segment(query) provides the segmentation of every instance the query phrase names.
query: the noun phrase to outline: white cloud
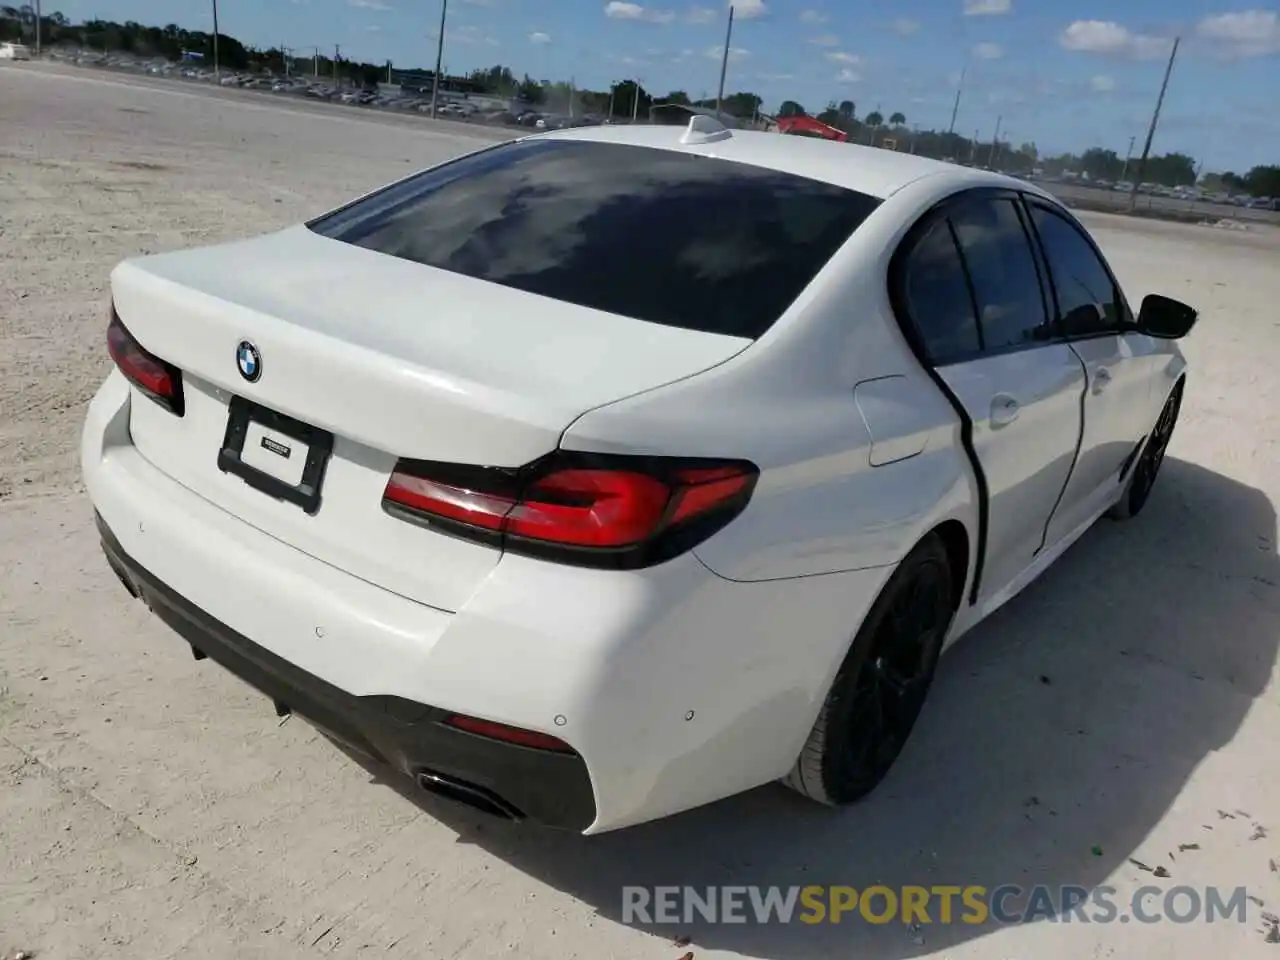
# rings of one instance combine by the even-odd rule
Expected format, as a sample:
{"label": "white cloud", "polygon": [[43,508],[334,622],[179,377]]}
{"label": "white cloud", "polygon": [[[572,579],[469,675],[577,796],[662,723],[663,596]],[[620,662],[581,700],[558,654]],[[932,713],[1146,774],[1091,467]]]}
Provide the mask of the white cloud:
{"label": "white cloud", "polygon": [[1103,75],[1096,75],[1091,78],[1090,84],[1091,88],[1094,92],[1103,93],[1115,91],[1116,84],[1113,78]]}
{"label": "white cloud", "polygon": [[1010,13],[1012,9],[1012,0],[964,0],[964,12],[966,16],[1002,15]]}
{"label": "white cloud", "polygon": [[793,80],[795,78],[793,74],[787,73],[761,73],[757,75],[760,80],[771,82],[777,82]]}
{"label": "white cloud", "polygon": [[858,83],[861,79],[861,75],[856,71],[846,67],[841,69],[835,78],[837,83]]}
{"label": "white cloud", "polygon": [[1162,58],[1169,53],[1171,41],[1160,37],[1135,33],[1114,21],[1074,21],[1065,29],[1060,38],[1061,45],[1067,50],[1113,56],[1125,56],[1141,59]]}
{"label": "white cloud", "polygon": [[615,19],[665,24],[671,23],[675,18],[675,14],[671,11],[653,9],[623,0],[611,0],[604,9],[606,16]]}
{"label": "white cloud", "polygon": [[[724,49],[723,45],[708,48],[705,52],[705,56],[711,59],[718,61],[722,60],[724,55]],[[729,60],[736,60],[744,58],[749,55],[749,51],[741,48],[731,47],[729,53]]]}
{"label": "white cloud", "polygon": [[768,14],[768,8],[764,0],[728,0],[727,6],[733,7],[735,19],[758,19]]}
{"label": "white cloud", "polygon": [[834,51],[826,54],[827,59],[835,62],[853,65],[861,62],[858,56],[842,51]]}
{"label": "white cloud", "polygon": [[383,12],[391,10],[391,6],[383,0],[348,0],[350,6],[357,8],[372,10]]}
{"label": "white cloud", "polygon": [[1003,48],[998,44],[987,42],[976,44],[973,50],[973,54],[976,58],[984,60],[993,60],[1000,59],[1003,55]]}
{"label": "white cloud", "polygon": [[1231,57],[1249,57],[1280,53],[1280,14],[1272,10],[1251,9],[1245,11],[1229,13],[1206,17],[1196,27],[1197,36],[1213,45],[1217,51]]}
{"label": "white cloud", "polygon": [[530,43],[537,45],[542,45],[549,44],[552,38],[549,34],[540,31],[536,31],[529,34],[528,39]]}
{"label": "white cloud", "polygon": [[368,25],[364,28],[367,32],[380,32],[382,28],[380,25],[372,24]]}
{"label": "white cloud", "polygon": [[[485,44],[496,47],[500,44],[496,39],[482,34],[476,25],[467,24],[448,28],[447,33],[448,42],[468,45]],[[432,31],[427,34],[429,39],[434,40],[438,39],[438,31]]]}
{"label": "white cloud", "polygon": [[837,46],[840,42],[837,36],[830,34],[825,34],[810,39],[810,43],[820,46]]}
{"label": "white cloud", "polygon": [[684,19],[687,23],[694,24],[705,24],[714,22],[719,18],[719,14],[716,9],[702,6],[693,6],[685,14]]}
{"label": "white cloud", "polygon": [[805,24],[810,25],[820,25],[828,22],[828,17],[820,11],[812,9],[805,9],[800,15],[800,21]]}
{"label": "white cloud", "polygon": [[894,21],[893,26],[894,31],[900,35],[905,36],[911,35],[919,31],[921,25],[918,21],[907,18],[901,18]]}

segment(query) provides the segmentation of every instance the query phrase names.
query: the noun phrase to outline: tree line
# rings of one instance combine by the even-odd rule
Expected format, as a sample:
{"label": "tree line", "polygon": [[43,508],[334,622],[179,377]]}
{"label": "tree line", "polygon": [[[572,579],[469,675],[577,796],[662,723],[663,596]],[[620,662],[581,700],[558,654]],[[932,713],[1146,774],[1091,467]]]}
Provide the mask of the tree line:
{"label": "tree line", "polygon": [[[1114,150],[1094,147],[1079,153],[1042,158],[1034,143],[983,142],[951,132],[909,128],[905,113],[894,110],[887,117],[877,108],[859,118],[853,100],[832,101],[812,115],[796,100],[785,100],[778,111],[778,117],[805,115],[846,133],[851,141],[1024,174],[1038,169],[1048,174],[1070,172],[1112,182],[1137,176],[1137,159],[1120,157]],[[715,100],[696,100],[680,89],[659,97],[632,79],[619,80],[605,90],[581,89],[569,83],[537,81],[526,74],[518,78],[509,66],[499,64],[470,71],[463,79],[467,88],[555,110],[621,118],[647,118],[653,105],[670,104],[715,108]],[[161,27],[96,18],[75,24],[58,11],[40,17],[41,38],[44,46],[70,45],[104,53],[120,53],[172,61],[194,58],[211,65],[214,58],[214,35],[172,24]],[[229,70],[270,73],[309,73],[339,82],[369,87],[397,77],[390,65],[355,61],[314,50],[311,56],[298,57],[298,51],[280,47],[260,49],[219,31],[217,45],[218,62]],[[1243,174],[1228,172],[1205,177],[1211,188],[1280,198],[1280,165],[1259,165]],[[1197,183],[1198,166],[1193,157],[1177,152],[1147,158],[1142,179],[1173,188]],[[36,16],[31,5],[0,7],[0,41],[34,42]],[[763,117],[763,99],[751,91],[740,91],[727,95],[719,106],[725,113],[748,121]],[[415,70],[412,75],[432,83],[433,71]]]}

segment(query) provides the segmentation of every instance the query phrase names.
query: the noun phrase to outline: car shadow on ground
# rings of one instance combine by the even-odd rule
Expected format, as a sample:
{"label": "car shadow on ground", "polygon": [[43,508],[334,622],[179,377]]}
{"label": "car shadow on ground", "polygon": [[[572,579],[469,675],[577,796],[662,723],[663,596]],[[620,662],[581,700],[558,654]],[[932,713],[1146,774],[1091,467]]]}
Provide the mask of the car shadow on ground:
{"label": "car shadow on ground", "polygon": [[[590,838],[498,822],[385,780],[459,833],[459,842],[477,843],[511,865],[623,922],[623,886],[844,885],[1097,885],[1137,852],[1201,761],[1230,741],[1269,680],[1277,652],[1276,618],[1280,597],[1275,511],[1264,493],[1187,462],[1169,458],[1144,513],[1130,523],[1100,522],[1040,580],[947,653],[920,725],[894,771],[873,797],[847,810],[828,811],[773,785],[656,823]],[[839,924],[700,924],[647,927],[662,937],[689,936],[694,946],[781,960],[857,956],[907,959],[992,933],[995,925],[934,924],[915,932],[899,923],[872,926],[853,916]],[[1141,853],[1164,861],[1165,850]]]}

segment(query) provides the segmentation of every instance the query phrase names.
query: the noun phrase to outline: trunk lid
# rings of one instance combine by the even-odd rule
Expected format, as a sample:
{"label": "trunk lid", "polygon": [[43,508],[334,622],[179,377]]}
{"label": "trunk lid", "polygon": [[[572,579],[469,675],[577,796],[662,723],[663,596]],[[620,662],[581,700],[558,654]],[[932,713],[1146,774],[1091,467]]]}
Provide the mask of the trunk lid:
{"label": "trunk lid", "polygon": [[[246,241],[124,262],[111,275],[113,302],[125,326],[145,349],[182,369],[187,410],[181,419],[140,398],[130,413],[134,443],[145,457],[172,478],[268,534],[356,576],[440,609],[457,610],[499,560],[496,550],[442,535],[389,516],[380,509],[382,487],[399,457],[505,467],[518,467],[556,448],[563,431],[586,410],[699,373],[740,352],[750,341],[652,324],[564,303],[376,253],[295,228]],[[235,397],[334,435],[316,513],[257,489],[218,466]],[[276,462],[270,444],[295,446],[268,423],[268,436],[251,423],[242,459],[296,484],[305,449],[290,449],[291,463]],[[261,360],[256,380],[245,379],[236,363],[240,343],[251,342]]]}

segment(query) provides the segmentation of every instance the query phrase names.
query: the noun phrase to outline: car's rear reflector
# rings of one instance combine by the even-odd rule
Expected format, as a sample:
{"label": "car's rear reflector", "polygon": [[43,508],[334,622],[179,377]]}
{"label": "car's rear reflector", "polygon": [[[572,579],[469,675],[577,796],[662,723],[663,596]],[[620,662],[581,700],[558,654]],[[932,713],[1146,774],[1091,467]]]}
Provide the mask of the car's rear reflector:
{"label": "car's rear reflector", "polygon": [[383,497],[384,508],[395,515],[516,552],[586,566],[633,568],[660,562],[691,548],[737,516],[746,507],[759,473],[749,462],[594,455],[560,451],[517,471],[495,470],[450,464],[401,461],[388,480]]}
{"label": "car's rear reflector", "polygon": [[452,715],[444,721],[448,726],[484,737],[534,749],[565,753],[573,753],[574,749],[561,739],[550,735],[463,715]]}
{"label": "car's rear reflector", "polygon": [[184,410],[181,370],[144,350],[124,325],[112,306],[107,334],[107,342],[109,353],[117,367],[129,381],[145,395],[177,415],[182,417]]}

